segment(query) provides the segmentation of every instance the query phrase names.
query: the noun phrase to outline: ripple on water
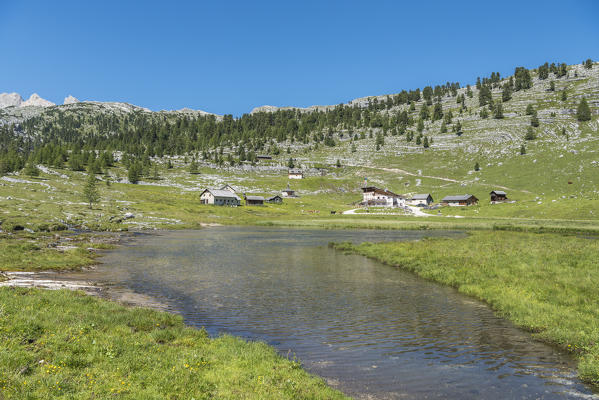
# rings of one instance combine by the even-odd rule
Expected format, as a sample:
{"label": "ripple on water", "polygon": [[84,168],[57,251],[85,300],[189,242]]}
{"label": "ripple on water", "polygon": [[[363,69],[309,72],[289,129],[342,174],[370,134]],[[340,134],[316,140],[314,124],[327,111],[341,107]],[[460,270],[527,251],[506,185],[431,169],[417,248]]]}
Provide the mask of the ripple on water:
{"label": "ripple on water", "polygon": [[595,398],[591,391],[577,380],[573,361],[566,355],[553,348],[532,340],[530,336],[497,317],[487,307],[448,288],[418,278],[410,274],[355,255],[346,255],[328,248],[327,242],[353,241],[414,240],[426,235],[462,235],[455,232],[385,231],[326,231],[260,228],[221,227],[192,231],[166,232],[109,252],[103,259],[104,265],[98,270],[109,278],[117,276],[119,281],[138,292],[152,296],[183,315],[188,324],[205,328],[212,334],[226,332],[271,343],[284,354],[297,355],[307,369],[321,375],[332,385],[358,398],[458,398],[462,399],[501,398],[544,399]]}

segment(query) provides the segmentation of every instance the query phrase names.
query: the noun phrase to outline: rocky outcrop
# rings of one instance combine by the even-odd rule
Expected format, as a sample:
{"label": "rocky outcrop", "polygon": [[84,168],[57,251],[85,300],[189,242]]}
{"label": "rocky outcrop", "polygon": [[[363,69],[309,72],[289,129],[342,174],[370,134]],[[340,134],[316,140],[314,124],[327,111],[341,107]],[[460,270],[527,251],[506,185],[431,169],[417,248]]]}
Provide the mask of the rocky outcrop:
{"label": "rocky outcrop", "polygon": [[1,93],[0,96],[0,109],[8,107],[16,107],[20,106],[23,102],[23,100],[21,96],[17,93]]}
{"label": "rocky outcrop", "polygon": [[20,105],[20,107],[34,106],[39,107],[47,107],[54,106],[55,104],[51,102],[40,97],[37,93],[33,93],[28,100],[27,100]]}
{"label": "rocky outcrop", "polygon": [[72,95],[68,95],[70,96],[65,97],[63,104],[66,105],[70,104],[74,104],[79,103],[79,100],[73,96]]}

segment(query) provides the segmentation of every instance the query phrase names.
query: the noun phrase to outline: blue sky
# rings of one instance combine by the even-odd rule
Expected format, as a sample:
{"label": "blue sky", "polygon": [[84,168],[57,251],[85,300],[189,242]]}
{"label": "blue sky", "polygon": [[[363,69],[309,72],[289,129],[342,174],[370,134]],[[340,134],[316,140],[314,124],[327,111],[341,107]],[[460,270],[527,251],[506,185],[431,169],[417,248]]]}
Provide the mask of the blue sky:
{"label": "blue sky", "polygon": [[367,95],[385,94],[452,81],[472,84],[478,76],[488,76],[493,70],[508,76],[518,64],[533,68],[546,61],[578,63],[587,58],[599,59],[599,1],[577,1],[411,2],[389,1],[228,1],[211,2],[189,1],[22,1],[0,0],[0,92],[18,92],[25,98],[34,92],[59,104],[69,93],[82,100],[123,101],[157,110],[187,107],[221,114],[228,113],[238,116],[259,105],[294,106],[302,107],[317,104],[336,104]]}

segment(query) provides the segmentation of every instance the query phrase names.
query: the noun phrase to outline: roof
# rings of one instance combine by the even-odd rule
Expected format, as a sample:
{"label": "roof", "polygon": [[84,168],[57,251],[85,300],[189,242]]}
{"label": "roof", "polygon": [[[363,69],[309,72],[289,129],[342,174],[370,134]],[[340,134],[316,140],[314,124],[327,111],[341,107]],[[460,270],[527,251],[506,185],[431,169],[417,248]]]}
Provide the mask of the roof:
{"label": "roof", "polygon": [[276,195],[273,196],[266,199],[267,201],[271,201],[277,198],[283,199],[280,197],[282,196]]}
{"label": "roof", "polygon": [[264,201],[264,197],[262,196],[246,196],[245,198],[246,200],[255,201]]}
{"label": "roof", "polygon": [[241,200],[237,195],[229,191],[230,190],[212,189],[208,188],[202,192],[202,194],[206,192],[207,191],[211,193],[212,195],[216,197],[233,198],[239,201]]}
{"label": "roof", "polygon": [[502,195],[507,196],[507,193],[505,191],[493,190],[495,191],[490,192],[490,194],[494,193],[498,195]]}
{"label": "roof", "polygon": [[289,174],[302,174],[302,170],[300,169],[289,169]]}
{"label": "roof", "polygon": [[475,197],[475,196],[468,194],[464,194],[466,195],[461,195],[447,196],[442,199],[442,202],[449,201],[465,201],[471,198],[471,197]]}
{"label": "roof", "polygon": [[373,192],[384,195],[392,197],[396,197],[403,198],[403,196],[394,193],[385,189],[380,189],[376,187],[372,186],[370,187],[364,187],[362,188],[363,192]]}
{"label": "roof", "polygon": [[231,185],[227,184],[223,185],[219,190],[227,190],[227,188],[229,188],[234,191],[235,190]]}
{"label": "roof", "polygon": [[412,197],[413,200],[425,200],[429,198],[427,197],[433,197],[429,194],[414,194]]}
{"label": "roof", "polygon": [[295,192],[295,190],[288,188],[286,188],[281,191],[283,192]]}

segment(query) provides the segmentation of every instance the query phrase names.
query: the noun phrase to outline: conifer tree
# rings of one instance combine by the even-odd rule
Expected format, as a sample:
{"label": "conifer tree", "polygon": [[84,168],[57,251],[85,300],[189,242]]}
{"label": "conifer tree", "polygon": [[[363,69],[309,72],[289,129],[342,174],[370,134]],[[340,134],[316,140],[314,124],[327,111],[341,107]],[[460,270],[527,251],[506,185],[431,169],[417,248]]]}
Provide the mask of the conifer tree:
{"label": "conifer tree", "polygon": [[494,114],[494,118],[497,119],[502,119],[504,118],[503,114],[502,105],[501,103],[498,103],[495,108]]}
{"label": "conifer tree", "polygon": [[137,162],[132,162],[134,163],[131,163],[129,168],[128,171],[128,179],[131,184],[137,184],[139,180],[141,168]]}
{"label": "conifer tree", "polygon": [[287,164],[288,168],[292,169],[292,168],[296,167],[295,166],[293,158],[290,157]]}
{"label": "conifer tree", "polygon": [[478,171],[480,170],[480,166],[478,162],[476,162],[474,166],[474,171]]}
{"label": "conifer tree", "polygon": [[88,177],[85,185],[83,190],[83,194],[86,201],[89,205],[89,209],[92,209],[93,204],[98,202],[100,199],[99,191],[96,185],[96,179],[95,174],[92,170],[88,170]]}
{"label": "conifer tree", "polygon": [[589,106],[585,98],[582,98],[578,105],[577,110],[577,117],[578,121],[582,122],[591,120],[591,111]]}
{"label": "conifer tree", "polygon": [[512,94],[510,86],[506,84],[506,85],[503,86],[502,97],[502,101],[505,102],[511,100],[512,96]]}
{"label": "conifer tree", "polygon": [[459,120],[455,126],[455,131],[457,136],[461,136],[463,132],[462,131],[462,126],[460,121]]}
{"label": "conifer tree", "polygon": [[435,103],[432,120],[434,121],[439,120],[443,118],[443,111],[442,106],[440,102],[436,102],[438,103]]}
{"label": "conifer tree", "polygon": [[33,157],[30,156],[28,161],[23,172],[24,172],[24,174],[31,177],[35,177],[39,176],[40,172],[35,163]]}
{"label": "conifer tree", "polygon": [[592,69],[593,66],[593,62],[590,58],[588,59],[584,62],[584,67],[587,69]]}
{"label": "conifer tree", "polygon": [[549,90],[552,92],[556,91],[555,90],[555,82],[553,80],[550,82],[550,86]]}
{"label": "conifer tree", "polygon": [[538,127],[539,125],[539,120],[537,116],[537,115],[536,111],[531,117],[531,126],[534,127]]}
{"label": "conifer tree", "polygon": [[197,162],[195,158],[193,158],[189,166],[189,173],[192,174],[199,174],[199,167]]}
{"label": "conifer tree", "polygon": [[479,114],[482,119],[484,119],[488,118],[488,112],[486,107],[482,107]]}
{"label": "conifer tree", "polygon": [[429,141],[428,137],[425,136],[424,138],[423,145],[424,148],[429,148]]}
{"label": "conifer tree", "polygon": [[446,133],[447,131],[447,127],[445,121],[446,120],[444,120],[441,125],[440,129],[440,133]]}
{"label": "conifer tree", "polygon": [[561,101],[566,101],[567,99],[567,95],[566,90],[563,90],[561,93]]}
{"label": "conifer tree", "polygon": [[532,140],[536,139],[536,137],[533,129],[532,126],[529,126],[527,130],[527,132],[525,136],[525,140]]}
{"label": "conifer tree", "polygon": [[339,159],[337,159],[336,163],[336,167],[339,168],[341,168],[341,163]]}
{"label": "conifer tree", "polygon": [[526,154],[526,149],[523,143],[520,148],[520,154],[522,155]]}

